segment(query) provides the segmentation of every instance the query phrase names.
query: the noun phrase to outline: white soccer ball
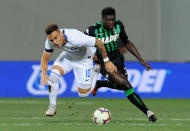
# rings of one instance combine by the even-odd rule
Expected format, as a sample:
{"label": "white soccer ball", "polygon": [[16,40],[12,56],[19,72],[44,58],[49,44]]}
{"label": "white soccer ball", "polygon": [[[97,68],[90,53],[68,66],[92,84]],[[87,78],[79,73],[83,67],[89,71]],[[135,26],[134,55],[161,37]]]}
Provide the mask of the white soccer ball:
{"label": "white soccer ball", "polygon": [[93,119],[96,124],[100,124],[100,125],[109,123],[111,119],[111,113],[108,109],[104,108],[99,108],[95,110],[93,114]]}

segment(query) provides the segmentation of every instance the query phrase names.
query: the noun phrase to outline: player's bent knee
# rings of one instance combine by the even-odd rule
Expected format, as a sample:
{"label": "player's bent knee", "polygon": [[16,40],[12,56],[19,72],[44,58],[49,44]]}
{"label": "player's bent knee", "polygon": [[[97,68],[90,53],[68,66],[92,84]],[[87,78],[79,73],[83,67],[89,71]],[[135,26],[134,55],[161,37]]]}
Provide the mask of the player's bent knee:
{"label": "player's bent knee", "polygon": [[86,97],[90,94],[91,88],[87,89],[80,89],[79,87],[80,91],[78,89],[78,95],[81,97]]}
{"label": "player's bent knee", "polygon": [[64,75],[64,71],[61,66],[57,65],[53,65],[52,70],[56,70],[59,71],[60,75]]}
{"label": "player's bent knee", "polygon": [[87,97],[90,93],[83,94],[78,92],[78,95],[81,97]]}
{"label": "player's bent knee", "polygon": [[59,78],[61,75],[59,71],[55,69],[52,69],[51,73],[50,74],[50,82],[53,83],[57,83],[59,80]]}
{"label": "player's bent knee", "polygon": [[90,94],[91,90],[91,84],[79,84],[78,91],[78,95],[81,97],[86,97]]}

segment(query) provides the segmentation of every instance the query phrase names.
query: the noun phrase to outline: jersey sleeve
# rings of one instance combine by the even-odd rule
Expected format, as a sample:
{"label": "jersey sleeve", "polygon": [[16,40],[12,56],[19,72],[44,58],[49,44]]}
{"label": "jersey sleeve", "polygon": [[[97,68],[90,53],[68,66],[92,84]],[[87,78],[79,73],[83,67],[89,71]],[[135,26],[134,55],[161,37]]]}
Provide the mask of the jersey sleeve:
{"label": "jersey sleeve", "polygon": [[74,46],[82,47],[83,46],[90,47],[94,47],[95,46],[96,38],[91,36],[89,36],[75,29],[74,28],[72,32],[70,32],[70,40],[69,40],[73,45],[74,43]]}
{"label": "jersey sleeve", "polygon": [[120,38],[122,42],[126,44],[128,41],[128,37],[125,31],[125,29],[123,23],[120,21],[118,21],[120,27],[120,31],[121,31],[119,35]]}
{"label": "jersey sleeve", "polygon": [[52,53],[54,49],[54,45],[51,43],[50,42],[48,39],[46,39],[45,44],[45,50],[43,51],[50,53]]}
{"label": "jersey sleeve", "polygon": [[94,37],[95,37],[95,35],[94,31],[95,33],[94,29],[95,30],[94,26],[90,26],[85,29],[84,34]]}

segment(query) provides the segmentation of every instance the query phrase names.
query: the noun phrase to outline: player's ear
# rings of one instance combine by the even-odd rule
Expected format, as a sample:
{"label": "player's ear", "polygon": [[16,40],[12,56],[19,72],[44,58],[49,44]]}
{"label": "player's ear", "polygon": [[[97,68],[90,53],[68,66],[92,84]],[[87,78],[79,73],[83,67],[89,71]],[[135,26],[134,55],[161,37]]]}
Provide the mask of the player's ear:
{"label": "player's ear", "polygon": [[102,21],[106,20],[105,19],[105,17],[102,17]]}

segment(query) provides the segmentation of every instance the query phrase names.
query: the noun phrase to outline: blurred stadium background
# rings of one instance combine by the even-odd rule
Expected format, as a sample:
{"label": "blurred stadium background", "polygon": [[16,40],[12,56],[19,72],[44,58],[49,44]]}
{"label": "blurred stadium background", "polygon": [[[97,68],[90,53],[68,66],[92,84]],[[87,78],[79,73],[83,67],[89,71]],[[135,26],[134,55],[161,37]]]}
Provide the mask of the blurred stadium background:
{"label": "blurred stadium background", "polygon": [[[0,77],[1,81],[0,88],[0,130],[47,130],[117,130],[168,130],[186,130],[190,129],[189,122],[190,124],[190,90],[189,86],[190,76],[190,52],[189,54],[190,44],[189,40],[190,34],[190,19],[189,15],[190,9],[190,0],[0,0],[0,38],[1,42],[0,55]],[[77,86],[73,77],[73,73],[69,73],[60,80],[60,87],[58,103],[59,114],[54,118],[50,119],[44,118],[44,113],[48,105],[48,92],[47,87],[39,85],[40,75],[40,61],[43,50],[46,37],[44,31],[46,25],[52,23],[56,23],[63,28],[75,28],[84,31],[86,27],[95,23],[101,20],[101,9],[110,5],[116,9],[117,17],[123,21],[125,28],[130,40],[134,42],[143,58],[155,69],[149,72],[144,71],[144,69],[130,53],[125,54],[126,65],[129,73],[129,79],[138,94],[144,98],[149,107],[157,113],[159,121],[155,124],[149,123],[141,113],[126,100],[123,93],[113,90],[102,88],[99,93],[95,98],[91,96],[87,99],[79,99],[76,89]],[[92,112],[100,106],[104,106],[112,111],[112,119],[111,123],[105,126],[98,126],[93,124],[92,119]],[[61,51],[55,50],[51,60],[53,61]],[[50,62],[50,70],[52,62]]]}

